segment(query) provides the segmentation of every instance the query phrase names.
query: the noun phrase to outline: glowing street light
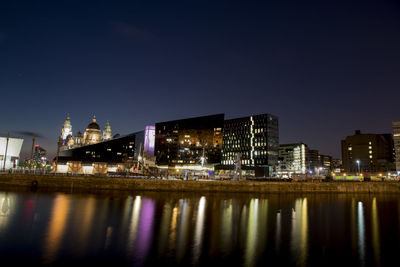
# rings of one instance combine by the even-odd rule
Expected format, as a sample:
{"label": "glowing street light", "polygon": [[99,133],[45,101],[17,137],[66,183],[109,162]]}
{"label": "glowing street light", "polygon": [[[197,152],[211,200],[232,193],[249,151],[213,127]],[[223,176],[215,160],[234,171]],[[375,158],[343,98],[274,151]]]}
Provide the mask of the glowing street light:
{"label": "glowing street light", "polygon": [[360,174],[360,160],[356,160],[356,162],[358,166],[358,171]]}

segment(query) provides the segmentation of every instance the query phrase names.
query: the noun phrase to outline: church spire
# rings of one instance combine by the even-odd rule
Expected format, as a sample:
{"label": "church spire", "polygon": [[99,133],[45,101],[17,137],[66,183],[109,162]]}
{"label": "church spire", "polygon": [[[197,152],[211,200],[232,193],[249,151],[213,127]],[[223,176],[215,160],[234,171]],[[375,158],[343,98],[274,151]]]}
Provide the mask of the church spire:
{"label": "church spire", "polygon": [[62,130],[61,136],[64,141],[70,134],[72,137],[72,127],[70,118],[69,113],[67,113],[66,118],[63,125]]}
{"label": "church spire", "polygon": [[105,130],[103,132],[103,140],[110,140],[112,135],[112,132],[111,127],[109,121],[106,122]]}

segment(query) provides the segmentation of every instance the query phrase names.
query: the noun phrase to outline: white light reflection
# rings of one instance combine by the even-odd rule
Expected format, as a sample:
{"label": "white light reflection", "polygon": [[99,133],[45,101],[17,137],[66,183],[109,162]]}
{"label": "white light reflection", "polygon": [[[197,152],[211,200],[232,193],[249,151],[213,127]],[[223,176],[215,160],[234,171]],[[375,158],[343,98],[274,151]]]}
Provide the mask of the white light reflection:
{"label": "white light reflection", "polygon": [[141,198],[140,196],[136,196],[133,206],[132,210],[131,219],[127,244],[127,253],[129,256],[133,252],[135,241],[137,237],[137,233],[138,223],[140,215],[141,202]]}
{"label": "white light reflection", "polygon": [[206,203],[206,199],[203,195],[200,199],[198,206],[197,219],[196,218],[195,232],[193,250],[193,264],[197,263],[201,253],[202,244],[204,228],[205,212]]}
{"label": "white light reflection", "polygon": [[1,207],[0,212],[0,233],[2,232],[8,227],[10,218],[9,219],[10,213],[10,198],[9,198],[6,193],[5,197],[0,200]]}
{"label": "white light reflection", "polygon": [[275,243],[276,252],[279,252],[280,248],[281,238],[281,210],[279,210],[276,215],[276,245]]}
{"label": "white light reflection", "polygon": [[358,202],[358,242],[359,252],[360,262],[361,266],[365,266],[365,230],[363,208],[363,203],[362,202]]}

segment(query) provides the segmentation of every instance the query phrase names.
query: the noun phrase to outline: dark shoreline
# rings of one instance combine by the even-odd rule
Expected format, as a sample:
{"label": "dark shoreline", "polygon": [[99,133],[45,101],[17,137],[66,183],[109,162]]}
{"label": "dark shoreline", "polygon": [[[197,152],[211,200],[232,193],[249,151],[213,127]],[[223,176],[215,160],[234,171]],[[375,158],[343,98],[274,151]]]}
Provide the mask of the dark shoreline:
{"label": "dark shoreline", "polygon": [[98,177],[90,176],[86,177],[78,176],[31,175],[2,174],[0,177],[0,189],[27,189],[31,191],[59,191],[75,193],[105,192],[131,192],[142,191],[165,192],[185,192],[208,193],[214,192],[233,193],[255,193],[259,194],[270,193],[374,193],[387,193],[396,194],[400,193],[400,182],[393,181],[377,182],[341,182],[337,181],[329,182],[287,182],[243,181],[239,182],[227,181],[193,181],[146,179]]}

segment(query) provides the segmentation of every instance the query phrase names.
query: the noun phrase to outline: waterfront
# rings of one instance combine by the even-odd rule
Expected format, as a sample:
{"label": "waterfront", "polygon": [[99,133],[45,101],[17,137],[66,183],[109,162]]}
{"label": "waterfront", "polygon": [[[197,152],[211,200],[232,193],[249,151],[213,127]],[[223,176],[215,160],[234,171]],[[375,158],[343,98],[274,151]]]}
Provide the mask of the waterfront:
{"label": "waterfront", "polygon": [[397,195],[341,194],[251,194],[146,192],[102,194],[39,193],[24,191],[4,192],[0,192],[0,265],[12,265],[21,262],[33,265],[50,265],[103,263],[140,266],[149,265],[206,265],[227,264],[235,266],[253,266],[271,264],[306,266],[335,265],[371,266],[388,265],[391,260],[396,260],[400,244],[400,202]]}

